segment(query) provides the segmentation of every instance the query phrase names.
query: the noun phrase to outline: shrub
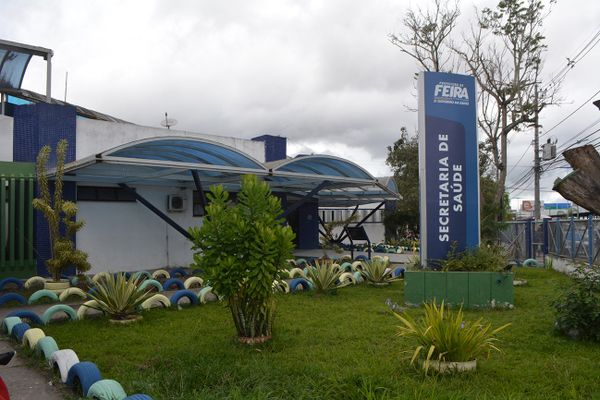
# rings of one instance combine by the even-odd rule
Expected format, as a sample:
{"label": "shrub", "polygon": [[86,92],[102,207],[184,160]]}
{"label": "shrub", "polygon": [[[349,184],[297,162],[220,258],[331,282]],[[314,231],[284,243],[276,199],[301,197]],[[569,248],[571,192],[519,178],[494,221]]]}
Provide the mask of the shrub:
{"label": "shrub", "polygon": [[337,285],[342,272],[339,268],[334,268],[332,260],[323,260],[321,261],[315,260],[315,266],[308,266],[307,271],[307,277],[313,284],[315,292],[326,293],[333,292],[339,287],[345,286],[348,284]]}
{"label": "shrub", "polygon": [[418,360],[422,361],[426,372],[431,361],[465,362],[471,361],[483,356],[488,357],[492,351],[501,351],[496,345],[498,341],[496,334],[511,324],[507,324],[495,329],[492,328],[490,323],[485,324],[481,318],[474,322],[465,321],[462,308],[455,312],[446,308],[443,301],[438,308],[435,301],[430,304],[425,304],[424,316],[416,321],[410,314],[405,312],[392,314],[402,322],[398,329],[398,336],[409,338],[417,342],[417,346],[413,352],[411,360],[411,364]]}
{"label": "shrub", "polygon": [[453,245],[446,260],[441,261],[441,266],[444,271],[482,271],[499,272],[504,270],[508,261],[505,249],[500,246],[485,245],[457,253],[455,244]]}
{"label": "shrub", "polygon": [[132,276],[128,279],[122,272],[115,275],[109,275],[95,283],[92,292],[88,295],[97,302],[96,306],[91,305],[88,307],[101,311],[110,316],[111,319],[120,320],[127,319],[133,315],[138,314],[142,303],[155,293],[139,290],[139,279]]}
{"label": "shrub", "polygon": [[389,260],[377,257],[376,259],[375,256],[372,260],[368,261],[361,261],[362,267],[361,274],[367,283],[375,285],[385,285],[389,284],[394,281],[400,278],[393,278],[393,272],[391,268],[389,268]]}
{"label": "shrub", "polygon": [[572,277],[572,282],[570,286],[563,291],[559,298],[552,303],[555,311],[555,329],[560,333],[575,339],[596,341],[600,341],[600,268],[596,266],[590,268],[583,265],[578,265]]}
{"label": "shrub", "polygon": [[63,139],[58,142],[56,153],[56,169],[53,194],[50,190],[47,175],[47,165],[51,151],[50,146],[46,145],[40,151],[37,158],[37,179],[40,197],[33,200],[33,207],[42,213],[48,222],[50,234],[51,248],[51,258],[44,262],[52,276],[54,281],[60,281],[61,273],[67,268],[74,265],[79,273],[88,271],[91,267],[88,261],[88,254],[76,248],[72,239],[75,235],[86,223],[82,220],[76,220],[77,206],[74,202],[64,200],[62,190],[63,186],[64,164],[68,145],[67,140]]}
{"label": "shrub", "polygon": [[200,228],[194,227],[189,230],[193,243],[195,267],[204,270],[206,278],[210,281],[214,291],[226,300],[230,309],[240,341],[247,343],[257,343],[270,338],[274,314],[273,283],[287,264],[286,260],[292,256],[294,234],[289,226],[282,226],[280,200],[271,194],[267,183],[259,181],[256,176],[244,176],[236,204],[229,203],[229,195],[222,186],[213,186],[208,196],[210,202],[206,209],[206,216]]}

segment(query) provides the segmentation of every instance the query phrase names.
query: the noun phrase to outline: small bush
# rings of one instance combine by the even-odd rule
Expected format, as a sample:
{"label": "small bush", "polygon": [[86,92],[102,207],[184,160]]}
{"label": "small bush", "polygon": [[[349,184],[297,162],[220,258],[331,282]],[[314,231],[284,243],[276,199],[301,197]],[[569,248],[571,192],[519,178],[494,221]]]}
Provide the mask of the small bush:
{"label": "small bush", "polygon": [[454,245],[449,253],[447,259],[441,262],[442,269],[445,271],[482,271],[497,272],[502,271],[506,267],[508,259],[504,248],[497,246],[489,246],[485,245],[472,249],[457,253]]}
{"label": "small bush", "polygon": [[572,284],[563,292],[559,298],[552,303],[555,311],[555,329],[560,333],[575,339],[581,340],[600,341],[600,267],[587,267],[583,265],[579,265],[573,275]]}

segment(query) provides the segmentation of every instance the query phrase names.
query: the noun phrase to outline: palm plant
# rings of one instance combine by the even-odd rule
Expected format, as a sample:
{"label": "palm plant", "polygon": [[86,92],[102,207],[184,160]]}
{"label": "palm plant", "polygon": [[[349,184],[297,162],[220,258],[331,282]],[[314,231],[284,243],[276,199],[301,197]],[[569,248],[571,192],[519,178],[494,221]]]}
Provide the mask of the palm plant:
{"label": "palm plant", "polygon": [[475,360],[482,356],[488,357],[492,351],[501,351],[496,345],[498,341],[496,334],[511,324],[506,324],[494,330],[490,323],[485,324],[481,318],[473,322],[464,321],[462,306],[456,313],[446,308],[443,301],[439,307],[434,300],[431,304],[425,304],[425,314],[421,319],[416,320],[406,312],[392,314],[402,322],[398,329],[398,336],[414,339],[417,343],[411,359],[411,364],[418,360],[422,360],[425,371],[429,369],[431,361],[445,362],[465,362]]}
{"label": "palm plant", "polygon": [[361,263],[362,267],[361,274],[367,283],[380,286],[389,284],[394,281],[398,280],[399,278],[393,276],[393,272],[389,265],[389,259],[375,258],[369,261],[362,261]]}
{"label": "palm plant", "polygon": [[329,293],[340,287],[348,286],[347,282],[339,284],[339,279],[342,272],[339,268],[335,268],[331,260],[315,260],[315,267],[309,266],[307,270],[307,278],[313,283],[314,291],[322,293]]}
{"label": "palm plant", "polygon": [[95,283],[93,288],[89,295],[98,304],[88,306],[109,315],[112,320],[122,320],[131,319],[132,316],[139,313],[141,304],[154,294],[148,290],[139,290],[140,279],[133,276],[128,279],[122,272],[115,275],[109,275]]}

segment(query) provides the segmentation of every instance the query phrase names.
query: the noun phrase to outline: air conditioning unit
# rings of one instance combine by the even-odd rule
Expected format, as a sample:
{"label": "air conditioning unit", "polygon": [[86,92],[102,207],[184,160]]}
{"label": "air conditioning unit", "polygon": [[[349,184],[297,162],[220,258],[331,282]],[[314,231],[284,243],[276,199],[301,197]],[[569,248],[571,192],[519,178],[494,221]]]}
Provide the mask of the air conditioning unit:
{"label": "air conditioning unit", "polygon": [[183,196],[179,195],[168,195],[167,199],[168,203],[167,206],[167,210],[170,212],[181,212],[185,210],[185,199]]}

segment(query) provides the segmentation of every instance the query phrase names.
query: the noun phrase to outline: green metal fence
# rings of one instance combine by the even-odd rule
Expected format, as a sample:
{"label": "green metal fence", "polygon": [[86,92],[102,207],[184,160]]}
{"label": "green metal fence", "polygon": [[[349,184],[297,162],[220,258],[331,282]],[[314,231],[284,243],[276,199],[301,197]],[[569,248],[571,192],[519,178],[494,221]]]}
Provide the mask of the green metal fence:
{"label": "green metal fence", "polygon": [[18,163],[0,162],[0,277],[12,276],[17,277],[28,277],[34,275],[36,270],[36,261],[34,257],[34,225],[33,220],[34,216],[32,202],[34,195],[35,167],[34,163]]}

